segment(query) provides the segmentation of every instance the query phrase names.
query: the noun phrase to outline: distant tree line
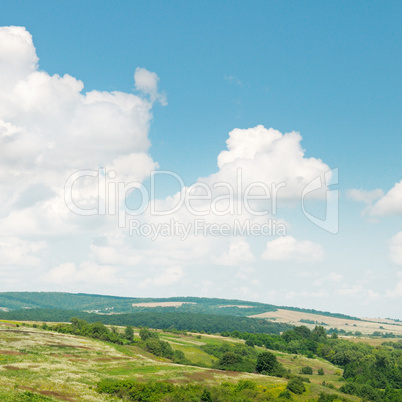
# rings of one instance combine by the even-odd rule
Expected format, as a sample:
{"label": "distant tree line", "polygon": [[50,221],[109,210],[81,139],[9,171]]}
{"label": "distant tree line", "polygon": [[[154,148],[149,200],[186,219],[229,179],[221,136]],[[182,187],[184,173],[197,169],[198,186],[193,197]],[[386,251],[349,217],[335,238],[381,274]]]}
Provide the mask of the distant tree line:
{"label": "distant tree line", "polygon": [[173,312],[155,312],[151,311],[127,314],[118,314],[106,315],[67,310],[55,309],[23,309],[7,312],[0,312],[0,319],[28,320],[35,321],[58,322],[69,322],[71,315],[91,323],[96,322],[101,322],[108,325],[143,327],[159,329],[174,329],[194,332],[219,333],[226,331],[231,332],[237,330],[244,332],[257,333],[265,333],[278,334],[293,327],[283,323],[270,322],[262,319],[256,319],[245,317],[241,317],[226,315],[200,314]]}

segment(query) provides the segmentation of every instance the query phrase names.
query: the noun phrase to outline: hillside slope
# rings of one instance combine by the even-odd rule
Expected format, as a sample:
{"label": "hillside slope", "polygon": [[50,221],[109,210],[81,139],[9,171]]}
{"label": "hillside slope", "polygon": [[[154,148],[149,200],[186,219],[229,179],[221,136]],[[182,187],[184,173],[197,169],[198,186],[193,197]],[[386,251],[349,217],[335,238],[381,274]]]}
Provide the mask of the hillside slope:
{"label": "hillside slope", "polygon": [[[0,400],[7,401],[30,394],[45,397],[51,400],[86,401],[119,400],[115,397],[106,396],[96,391],[96,386],[99,381],[106,378],[125,379],[135,379],[139,381],[166,380],[174,384],[220,384],[224,382],[233,383],[243,379],[250,380],[265,388],[271,394],[277,396],[285,390],[287,382],[285,379],[256,374],[224,371],[202,367],[174,364],[165,359],[156,357],[135,346],[119,346],[92,339],[66,334],[62,334],[21,325],[14,322],[0,322]],[[325,370],[325,376],[310,375],[311,384],[306,384],[307,392],[300,396],[294,395],[293,400],[307,400],[316,399],[321,392],[338,393],[319,384],[323,379],[337,388],[341,385],[339,381],[338,369],[330,363],[298,356],[295,360],[293,355],[275,352],[282,363],[294,372],[306,365],[314,366],[314,372],[319,367]],[[211,357],[200,350],[201,345],[225,342],[240,342],[229,338],[161,333],[160,337],[171,344],[173,348],[183,351],[187,358],[196,364],[207,363],[211,364]],[[348,400],[359,400],[354,397],[343,395]],[[20,399],[24,400],[42,400],[40,399]]]}

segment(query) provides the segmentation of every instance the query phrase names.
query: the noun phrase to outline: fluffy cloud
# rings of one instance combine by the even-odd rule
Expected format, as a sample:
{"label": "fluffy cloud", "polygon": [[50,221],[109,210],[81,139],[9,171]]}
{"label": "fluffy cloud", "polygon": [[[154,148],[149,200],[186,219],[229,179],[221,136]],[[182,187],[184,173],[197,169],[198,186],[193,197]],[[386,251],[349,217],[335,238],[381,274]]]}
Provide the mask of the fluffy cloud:
{"label": "fluffy cloud", "polygon": [[149,95],[152,102],[153,101],[157,100],[163,105],[167,105],[166,96],[158,92],[158,84],[159,78],[156,73],[151,72],[143,68],[138,67],[135,72],[134,76],[135,84],[136,89],[140,91],[145,94]]}
{"label": "fluffy cloud", "polygon": [[251,254],[249,243],[243,239],[234,238],[230,244],[228,250],[216,259],[216,263],[220,265],[237,266],[243,264],[253,263],[255,259],[252,253]]}
{"label": "fluffy cloud", "polygon": [[[300,143],[302,139],[301,134],[294,132],[283,134],[271,128],[267,129],[261,125],[247,129],[236,129],[230,132],[227,142],[227,150],[221,152],[218,157],[219,172],[202,181],[208,183],[225,182],[236,186],[240,171],[244,189],[252,183],[263,183],[271,189],[273,184],[282,185],[277,194],[278,198],[295,198],[299,200],[306,185],[331,169],[319,159],[313,158],[306,158]],[[323,190],[327,189],[324,184]]]}
{"label": "fluffy cloud", "polygon": [[38,60],[31,36],[25,29],[19,27],[11,26],[0,28],[0,84],[2,88],[11,86],[22,77],[25,77],[36,69]]}
{"label": "fluffy cloud", "polygon": [[394,187],[390,190],[372,206],[369,212],[372,216],[381,216],[398,215],[402,215],[402,181],[398,182],[400,183],[396,183]]}
{"label": "fluffy cloud", "polygon": [[178,266],[172,266],[160,271],[151,278],[146,279],[141,285],[143,287],[157,286],[158,287],[168,286],[174,284],[178,282],[183,278],[184,274],[182,267]]}
{"label": "fluffy cloud", "polygon": [[[311,193],[312,197],[320,199],[325,196],[327,186],[324,177],[330,170],[328,166],[317,158],[306,158],[300,144],[302,137],[296,132],[283,134],[276,130],[259,126],[248,129],[236,129],[230,132],[227,142],[227,148],[218,155],[218,172],[202,178],[189,187],[183,186],[181,190],[172,196],[162,200],[155,200],[156,210],[166,212],[165,218],[148,218],[154,222],[168,221],[171,217],[185,225],[201,218],[209,224],[228,224],[232,230],[238,222],[242,225],[246,222],[261,224],[267,223],[269,218],[277,214],[277,208],[288,205],[289,201],[300,203],[307,185],[317,179],[322,179],[322,187]],[[279,222],[281,217],[275,217]]]}
{"label": "fluffy cloud", "polygon": [[[121,229],[115,212],[92,216],[82,216],[71,211],[65,206],[65,183],[78,171],[85,170],[95,175],[78,178],[71,187],[72,198],[79,207],[86,209],[96,208],[113,198],[112,190],[117,188],[117,182],[141,184],[158,165],[149,154],[150,142],[148,137],[154,101],[166,104],[166,97],[158,91],[158,75],[143,68],[136,68],[134,77],[135,94],[119,92],[84,91],[84,83],[69,75],[51,75],[38,68],[38,60],[31,36],[23,27],[0,28],[0,203],[0,233],[7,238],[0,246],[0,266],[34,266],[44,282],[58,286],[94,283],[124,285],[131,290],[135,285],[160,287],[181,282],[189,266],[205,267],[226,266],[241,269],[257,262],[250,248],[252,236],[247,232],[239,237],[232,236],[236,223],[265,224],[275,212],[276,202],[299,202],[306,185],[316,178],[322,178],[331,169],[318,158],[307,158],[301,146],[301,135],[295,132],[285,133],[259,126],[247,129],[235,129],[229,133],[227,148],[218,155],[216,172],[164,199],[155,200],[156,210],[171,210],[182,197],[183,205],[165,216],[152,215],[149,209],[137,218],[141,225],[155,226],[173,221],[187,227],[201,217],[208,232],[194,234],[194,229],[185,235],[170,232],[151,238],[138,233],[130,235],[128,226]],[[306,261],[321,259],[323,253],[320,245],[287,237],[285,246],[278,247],[278,240],[267,246],[267,259]],[[66,258],[65,250],[54,248],[51,243],[63,242],[69,245],[75,241],[81,247]],[[216,236],[209,232],[210,225],[227,226],[230,235]],[[248,192],[251,197],[265,195],[265,200],[251,200],[246,209],[244,196]],[[126,200],[124,196],[116,204],[116,210],[123,211]],[[325,185],[312,195],[321,199],[326,189]],[[49,250],[53,258],[45,260],[43,255]],[[195,214],[188,205],[207,214]],[[131,190],[127,188],[125,194],[132,199]],[[33,242],[26,240],[24,236],[40,240]],[[103,193],[99,186],[102,181],[106,189]],[[210,198],[201,198],[210,189]],[[152,278],[146,278],[149,271],[154,273]],[[49,260],[56,262],[49,267]]]}
{"label": "fluffy cloud", "polygon": [[39,266],[42,262],[43,257],[47,247],[45,241],[31,241],[25,240],[15,237],[10,237],[4,238],[0,238],[0,271],[2,266],[11,266],[15,267],[28,266]]}
{"label": "fluffy cloud", "polygon": [[347,196],[351,199],[357,202],[364,202],[362,203],[370,204],[376,200],[383,196],[383,192],[381,189],[371,190],[373,191],[368,191],[356,189],[352,189],[347,192]]}
{"label": "fluffy cloud", "polygon": [[286,236],[267,242],[266,249],[262,256],[265,260],[274,261],[295,261],[300,262],[319,261],[323,260],[324,252],[321,245],[307,240],[301,241],[297,240],[291,236]]}
{"label": "fluffy cloud", "polygon": [[402,232],[399,232],[390,240],[389,245],[390,257],[393,262],[398,265],[402,265]]}
{"label": "fluffy cloud", "polygon": [[342,296],[347,296],[353,298],[357,298],[363,300],[365,304],[366,303],[370,301],[376,301],[380,299],[381,299],[381,295],[378,293],[370,289],[365,289],[360,285],[355,285],[347,287],[347,286],[341,288],[336,291],[336,293]]}
{"label": "fluffy cloud", "polygon": [[396,284],[394,288],[395,289],[389,290],[386,293],[386,297],[389,298],[393,299],[396,298],[402,298],[402,272],[399,272],[398,275],[399,280]]}
{"label": "fluffy cloud", "polygon": [[[71,222],[79,226],[84,224],[84,220],[75,219],[64,206],[64,185],[71,174],[83,169],[92,169],[95,173],[100,166],[116,171],[116,180],[143,181],[157,165],[148,154],[150,143],[148,137],[149,124],[152,117],[151,111],[153,99],[158,98],[156,74],[141,69],[136,85],[139,90],[143,89],[151,99],[116,91],[112,92],[91,91],[83,94],[84,83],[69,75],[50,75],[38,69],[38,60],[31,36],[23,27],[1,27],[0,32],[0,200],[2,206],[0,227],[3,233],[28,231],[39,233],[45,229],[52,233],[56,227],[59,232],[71,233]],[[76,202],[90,205],[97,200],[97,179],[90,183],[88,179],[76,181],[74,188]],[[54,229],[46,227],[46,221]],[[147,86],[144,77],[148,77]]]}
{"label": "fluffy cloud", "polygon": [[117,273],[116,268],[112,266],[100,265],[90,262],[83,262],[78,269],[75,263],[62,263],[51,270],[47,275],[42,277],[43,280],[57,285],[67,285],[82,284],[86,285],[93,284],[106,284],[111,285],[120,282],[116,274]]}
{"label": "fluffy cloud", "polygon": [[310,292],[308,291],[297,292],[291,291],[286,294],[286,299],[294,299],[295,297],[312,298],[324,298],[329,297],[329,293],[327,290],[323,289],[322,290]]}

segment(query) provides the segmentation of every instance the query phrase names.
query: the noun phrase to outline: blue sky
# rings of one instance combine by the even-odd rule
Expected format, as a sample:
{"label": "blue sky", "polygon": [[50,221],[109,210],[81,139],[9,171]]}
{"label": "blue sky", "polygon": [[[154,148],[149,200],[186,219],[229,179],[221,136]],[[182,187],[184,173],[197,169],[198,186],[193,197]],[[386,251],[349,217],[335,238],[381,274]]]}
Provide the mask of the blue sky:
{"label": "blue sky", "polygon": [[[280,218],[288,221],[288,235],[301,242],[309,241],[321,247],[324,256],[310,261],[260,259],[265,244],[275,239],[245,239],[253,256],[235,263],[227,261],[220,270],[218,257],[212,263],[205,260],[196,272],[177,257],[168,262],[166,255],[148,268],[154,277],[137,277],[140,268],[113,268],[92,256],[100,235],[109,246],[114,235],[104,228],[79,229],[71,244],[78,242],[75,256],[65,255],[60,238],[68,234],[49,235],[14,233],[18,247],[29,247],[23,241],[45,242],[41,275],[45,279],[48,272],[53,281],[30,284],[34,290],[78,290],[130,295],[169,296],[189,294],[250,299],[364,315],[402,316],[398,304],[402,295],[402,254],[401,217],[402,193],[397,186],[390,202],[385,195],[401,181],[401,28],[402,6],[398,1],[344,2],[202,1],[98,2],[15,2],[0,4],[0,26],[22,26],[31,34],[39,61],[39,69],[51,76],[68,74],[84,83],[82,94],[92,91],[118,91],[150,98],[153,117],[144,118],[145,133],[151,145],[140,147],[161,169],[175,171],[188,186],[219,171],[216,157],[225,150],[229,132],[236,128],[247,129],[260,125],[286,133],[297,131],[302,137],[301,146],[305,151],[305,158],[316,158],[331,169],[339,168],[340,211],[338,235],[333,235],[315,227],[302,216],[298,205],[284,209]],[[70,284],[63,287],[57,276],[63,271],[82,278],[88,264],[97,264],[101,273],[105,265],[117,278],[115,287]],[[166,95],[167,105],[151,99],[153,95],[134,83],[133,76],[137,66],[157,74],[158,93]],[[175,194],[177,188],[167,179],[158,193],[159,198]],[[207,281],[203,289],[192,286],[218,269],[222,278]],[[216,284],[236,274],[240,283],[231,283],[224,289]],[[286,289],[278,271],[289,272],[293,278]],[[251,281],[256,275],[267,284],[267,294]],[[352,189],[365,191],[382,190],[374,199],[367,193],[346,194]],[[112,155],[104,154],[97,164],[107,163],[125,150]],[[5,290],[12,290],[19,283],[17,274]],[[9,274],[12,264],[4,263],[4,275]],[[79,167],[93,169],[94,159]],[[305,283],[296,275],[295,268],[304,273]],[[57,193],[57,182],[45,184]],[[158,276],[167,279],[168,285],[162,287]],[[18,188],[22,194],[26,189],[22,183]],[[167,246],[153,244],[160,251]],[[132,285],[124,288],[119,280]],[[305,295],[297,286],[303,286]]]}

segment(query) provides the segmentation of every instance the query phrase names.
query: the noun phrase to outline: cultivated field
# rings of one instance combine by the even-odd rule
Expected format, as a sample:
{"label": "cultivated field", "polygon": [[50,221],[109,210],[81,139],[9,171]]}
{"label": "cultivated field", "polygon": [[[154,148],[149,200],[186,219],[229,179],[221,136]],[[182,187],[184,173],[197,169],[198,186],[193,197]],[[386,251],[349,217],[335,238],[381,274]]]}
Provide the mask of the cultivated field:
{"label": "cultivated field", "polygon": [[378,331],[382,333],[391,332],[397,335],[402,335],[402,323],[394,322],[394,324],[383,322],[376,322],[372,320],[368,321],[363,321],[348,319],[331,317],[327,316],[281,309],[276,310],[278,311],[269,312],[251,316],[253,318],[261,318],[272,319],[276,322],[281,322],[288,323],[292,325],[304,325],[312,329],[316,324],[311,324],[301,323],[300,320],[310,320],[314,322],[318,322],[321,326],[324,322],[326,329],[332,328],[336,328],[354,332],[359,331],[363,334],[371,334],[375,331]]}
{"label": "cultivated field", "polygon": [[150,308],[161,307],[180,307],[185,304],[195,304],[197,303],[187,302],[144,302],[140,303],[135,303],[131,305],[134,307],[146,307]]}

